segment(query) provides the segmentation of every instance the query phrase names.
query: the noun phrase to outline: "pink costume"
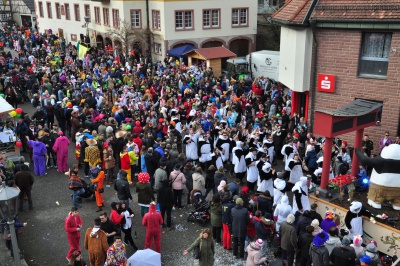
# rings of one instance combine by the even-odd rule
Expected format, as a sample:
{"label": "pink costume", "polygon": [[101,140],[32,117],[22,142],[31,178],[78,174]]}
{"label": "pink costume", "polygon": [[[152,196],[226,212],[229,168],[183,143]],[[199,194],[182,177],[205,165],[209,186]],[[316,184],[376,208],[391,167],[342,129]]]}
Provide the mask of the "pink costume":
{"label": "pink costume", "polygon": [[56,152],[57,156],[57,163],[58,171],[61,172],[65,172],[69,169],[67,169],[68,153],[68,147],[70,143],[70,142],[66,136],[61,136],[57,138],[53,147],[53,150]]}

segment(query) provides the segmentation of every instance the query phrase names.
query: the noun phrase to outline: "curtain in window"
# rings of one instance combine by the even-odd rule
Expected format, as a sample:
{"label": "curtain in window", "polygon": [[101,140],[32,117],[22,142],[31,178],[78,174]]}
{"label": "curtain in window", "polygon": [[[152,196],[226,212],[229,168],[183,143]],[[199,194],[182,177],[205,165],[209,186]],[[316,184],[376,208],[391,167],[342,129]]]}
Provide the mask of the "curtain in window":
{"label": "curtain in window", "polygon": [[389,53],[391,41],[391,34],[389,33],[365,33],[364,36],[363,52],[363,56],[368,57],[384,58],[388,58],[389,57]]}

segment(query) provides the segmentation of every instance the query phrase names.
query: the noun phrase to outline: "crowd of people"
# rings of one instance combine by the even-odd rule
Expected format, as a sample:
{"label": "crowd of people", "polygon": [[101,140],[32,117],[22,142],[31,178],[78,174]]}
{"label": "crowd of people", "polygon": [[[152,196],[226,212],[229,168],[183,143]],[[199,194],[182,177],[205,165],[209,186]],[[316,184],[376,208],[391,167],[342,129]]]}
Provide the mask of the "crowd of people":
{"label": "crowd of people", "polygon": [[[196,240],[183,254],[200,247],[199,265],[214,265],[215,241],[239,259],[244,259],[247,252],[247,265],[267,264],[266,250],[278,240],[282,250],[282,258],[292,266],[295,260],[300,265],[344,265],[372,265],[370,257],[375,261],[376,247],[361,251],[354,238],[338,239],[338,227],[332,223],[333,214],[328,211],[323,220],[318,213],[316,204],[309,204],[308,192],[319,185],[325,144],[310,133],[305,118],[292,111],[291,92],[280,83],[264,77],[256,77],[251,84],[222,75],[214,75],[213,70],[202,65],[186,66],[168,58],[153,64],[136,50],[126,55],[107,49],[94,47],[82,58],[77,58],[77,47],[51,33],[31,33],[29,29],[14,26],[3,28],[1,37],[4,44],[19,53],[14,59],[10,52],[3,52],[0,58],[4,98],[15,107],[28,99],[37,109],[34,114],[23,113],[15,126],[16,135],[23,142],[22,151],[29,155],[36,176],[47,175],[46,170],[52,167],[68,176],[68,187],[72,192],[72,209],[64,223],[70,248],[66,257],[70,265],[85,265],[81,257],[80,234],[83,224],[78,212],[80,199],[95,194],[98,216],[85,234],[84,248],[88,249],[90,265],[126,265],[126,243],[138,249],[132,237],[132,188],[137,192],[142,224],[146,229],[145,247],[161,253],[161,226],[172,231],[171,211],[193,205],[193,193],[200,192],[204,201],[211,191],[211,229],[204,229]],[[336,143],[331,166],[331,177],[348,173],[352,160],[346,140]],[[15,184],[30,198],[29,190],[33,183],[32,175],[22,168],[23,178],[15,179]],[[112,186],[116,192],[119,201],[110,203],[111,209],[109,216],[103,209],[106,204],[102,195],[107,187]],[[363,142],[364,153],[370,156],[375,146],[365,134]],[[380,149],[391,143],[400,143],[399,137],[392,141],[387,133],[379,145]],[[69,145],[75,145],[75,162],[68,161]],[[281,159],[285,162],[282,171],[276,170]],[[367,171],[361,166],[360,175],[368,175]],[[33,209],[32,199],[28,208]]]}

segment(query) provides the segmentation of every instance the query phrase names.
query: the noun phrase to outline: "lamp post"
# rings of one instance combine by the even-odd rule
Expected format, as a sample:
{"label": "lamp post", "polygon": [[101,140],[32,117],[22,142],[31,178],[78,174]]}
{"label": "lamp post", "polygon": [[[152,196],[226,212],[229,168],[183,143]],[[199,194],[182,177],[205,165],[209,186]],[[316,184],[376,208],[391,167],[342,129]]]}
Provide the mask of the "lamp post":
{"label": "lamp post", "polygon": [[19,250],[15,231],[14,222],[15,217],[18,212],[19,202],[19,198],[20,190],[15,187],[6,187],[4,180],[0,186],[0,213],[3,218],[7,219],[7,223],[9,226],[11,237],[13,253],[16,266],[21,266],[21,262]]}
{"label": "lamp post", "polygon": [[91,42],[89,34],[89,29],[88,25],[90,21],[90,17],[89,16],[85,16],[84,18],[86,25],[86,33],[88,40],[89,38],[89,43],[88,43],[90,47]]}

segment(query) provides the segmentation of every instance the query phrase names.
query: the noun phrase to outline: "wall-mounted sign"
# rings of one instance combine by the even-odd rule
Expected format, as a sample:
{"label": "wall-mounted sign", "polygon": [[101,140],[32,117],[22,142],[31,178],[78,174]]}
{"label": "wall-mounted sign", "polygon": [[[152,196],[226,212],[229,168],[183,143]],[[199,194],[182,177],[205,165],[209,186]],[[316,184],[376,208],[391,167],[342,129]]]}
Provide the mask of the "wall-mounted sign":
{"label": "wall-mounted sign", "polygon": [[323,92],[334,93],[335,87],[335,75],[323,74],[318,74],[317,85],[317,90],[321,92]]}

